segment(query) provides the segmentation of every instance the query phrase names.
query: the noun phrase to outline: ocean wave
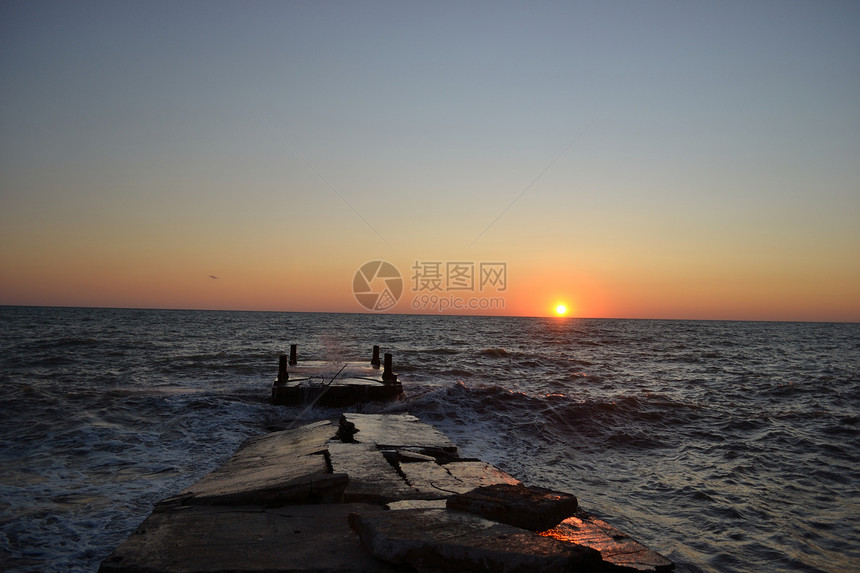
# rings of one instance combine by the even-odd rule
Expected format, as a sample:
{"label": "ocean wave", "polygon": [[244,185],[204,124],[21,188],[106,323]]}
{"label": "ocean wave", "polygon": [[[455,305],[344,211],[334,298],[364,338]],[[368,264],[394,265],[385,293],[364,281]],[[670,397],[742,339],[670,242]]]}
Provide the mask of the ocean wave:
{"label": "ocean wave", "polygon": [[547,443],[575,441],[580,446],[587,449],[663,447],[665,441],[656,437],[666,428],[672,427],[675,440],[679,439],[678,427],[696,420],[700,407],[675,402],[659,395],[637,397],[619,396],[611,400],[590,399],[579,400],[562,393],[531,394],[495,384],[467,384],[461,380],[454,384],[407,399],[411,407],[428,414],[445,413],[440,419],[455,420],[464,427],[478,420],[496,419],[510,430],[522,433],[523,438]]}
{"label": "ocean wave", "polygon": [[498,358],[511,356],[506,349],[502,348],[488,348],[481,350],[479,354],[483,356],[495,357]]}
{"label": "ocean wave", "polygon": [[413,351],[421,354],[440,355],[456,355],[460,354],[460,350],[453,349],[446,347],[436,348],[421,350]]}

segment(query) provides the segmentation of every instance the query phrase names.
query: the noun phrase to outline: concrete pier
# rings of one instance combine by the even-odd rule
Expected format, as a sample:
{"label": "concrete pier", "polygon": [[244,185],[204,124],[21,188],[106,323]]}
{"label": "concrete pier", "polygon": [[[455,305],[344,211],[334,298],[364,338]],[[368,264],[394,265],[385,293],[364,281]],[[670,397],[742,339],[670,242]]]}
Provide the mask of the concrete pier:
{"label": "concrete pier", "polygon": [[624,571],[655,572],[670,571],[675,565],[606,523],[582,510],[572,494],[524,486],[519,480],[484,461],[460,458],[457,448],[444,434],[410,415],[369,415],[346,413],[337,421],[320,421],[247,440],[228,462],[176,496],[163,500],[133,534],[100,565],[101,573],[159,572],[172,573],[208,572],[337,571]]}

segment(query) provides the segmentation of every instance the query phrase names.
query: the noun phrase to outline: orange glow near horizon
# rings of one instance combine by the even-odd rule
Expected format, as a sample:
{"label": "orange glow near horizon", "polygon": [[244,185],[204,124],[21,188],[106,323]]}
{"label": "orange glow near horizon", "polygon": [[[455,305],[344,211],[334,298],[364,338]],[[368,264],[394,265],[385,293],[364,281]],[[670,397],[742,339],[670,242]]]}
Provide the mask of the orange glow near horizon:
{"label": "orange glow near horizon", "polygon": [[[171,251],[159,244],[150,250],[135,242],[127,250],[111,249],[108,241],[82,245],[67,239],[64,249],[55,254],[34,241],[0,254],[0,304],[12,305],[292,311],[366,313],[353,296],[351,280],[358,265],[374,258],[369,254],[348,252],[338,258],[321,256],[335,248],[331,244],[308,243],[289,250],[282,243],[255,251],[248,244],[231,250],[215,240],[208,250],[178,240]],[[413,291],[410,268],[415,258],[389,257],[404,277],[404,294],[389,314],[458,314],[600,318],[661,318],[682,319],[860,321],[860,307],[856,298],[857,272],[847,268],[839,274],[841,281],[828,282],[823,275],[803,275],[790,269],[735,269],[726,266],[688,274],[666,263],[660,272],[645,273],[635,265],[600,266],[589,260],[557,262],[512,257],[508,261],[509,284],[503,291],[434,292],[439,298],[502,299],[503,305],[467,307],[417,308],[413,302],[424,291]],[[493,260],[500,257],[480,254],[475,260]],[[564,315],[556,311],[559,304],[566,308]]]}

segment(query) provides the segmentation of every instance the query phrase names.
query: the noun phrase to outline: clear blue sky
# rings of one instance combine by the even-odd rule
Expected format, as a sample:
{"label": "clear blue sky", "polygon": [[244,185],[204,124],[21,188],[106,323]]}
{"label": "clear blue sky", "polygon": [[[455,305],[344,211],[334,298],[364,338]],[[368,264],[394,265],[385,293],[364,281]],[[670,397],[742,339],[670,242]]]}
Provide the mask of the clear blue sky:
{"label": "clear blue sky", "polygon": [[[355,268],[368,259],[388,259],[403,267],[416,259],[509,260],[515,313],[537,313],[523,299],[567,295],[594,315],[834,319],[860,320],[860,4],[858,2],[441,2],[3,2],[0,6],[0,241],[0,303],[129,305],[243,307],[346,309],[355,302],[308,280],[290,287],[288,301],[253,286],[287,279],[268,268],[279,256],[291,259],[292,272],[347,284]],[[194,280],[219,275],[220,294]],[[306,290],[325,293],[332,301],[302,297]]]}

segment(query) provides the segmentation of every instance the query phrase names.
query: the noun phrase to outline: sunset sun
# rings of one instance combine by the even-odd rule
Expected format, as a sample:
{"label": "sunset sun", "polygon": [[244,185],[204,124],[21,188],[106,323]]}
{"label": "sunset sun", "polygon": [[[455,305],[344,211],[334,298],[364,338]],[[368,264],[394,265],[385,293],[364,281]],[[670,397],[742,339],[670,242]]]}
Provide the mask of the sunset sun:
{"label": "sunset sun", "polygon": [[565,305],[561,304],[559,304],[555,309],[555,311],[558,316],[562,316],[566,314],[567,313],[567,309]]}

